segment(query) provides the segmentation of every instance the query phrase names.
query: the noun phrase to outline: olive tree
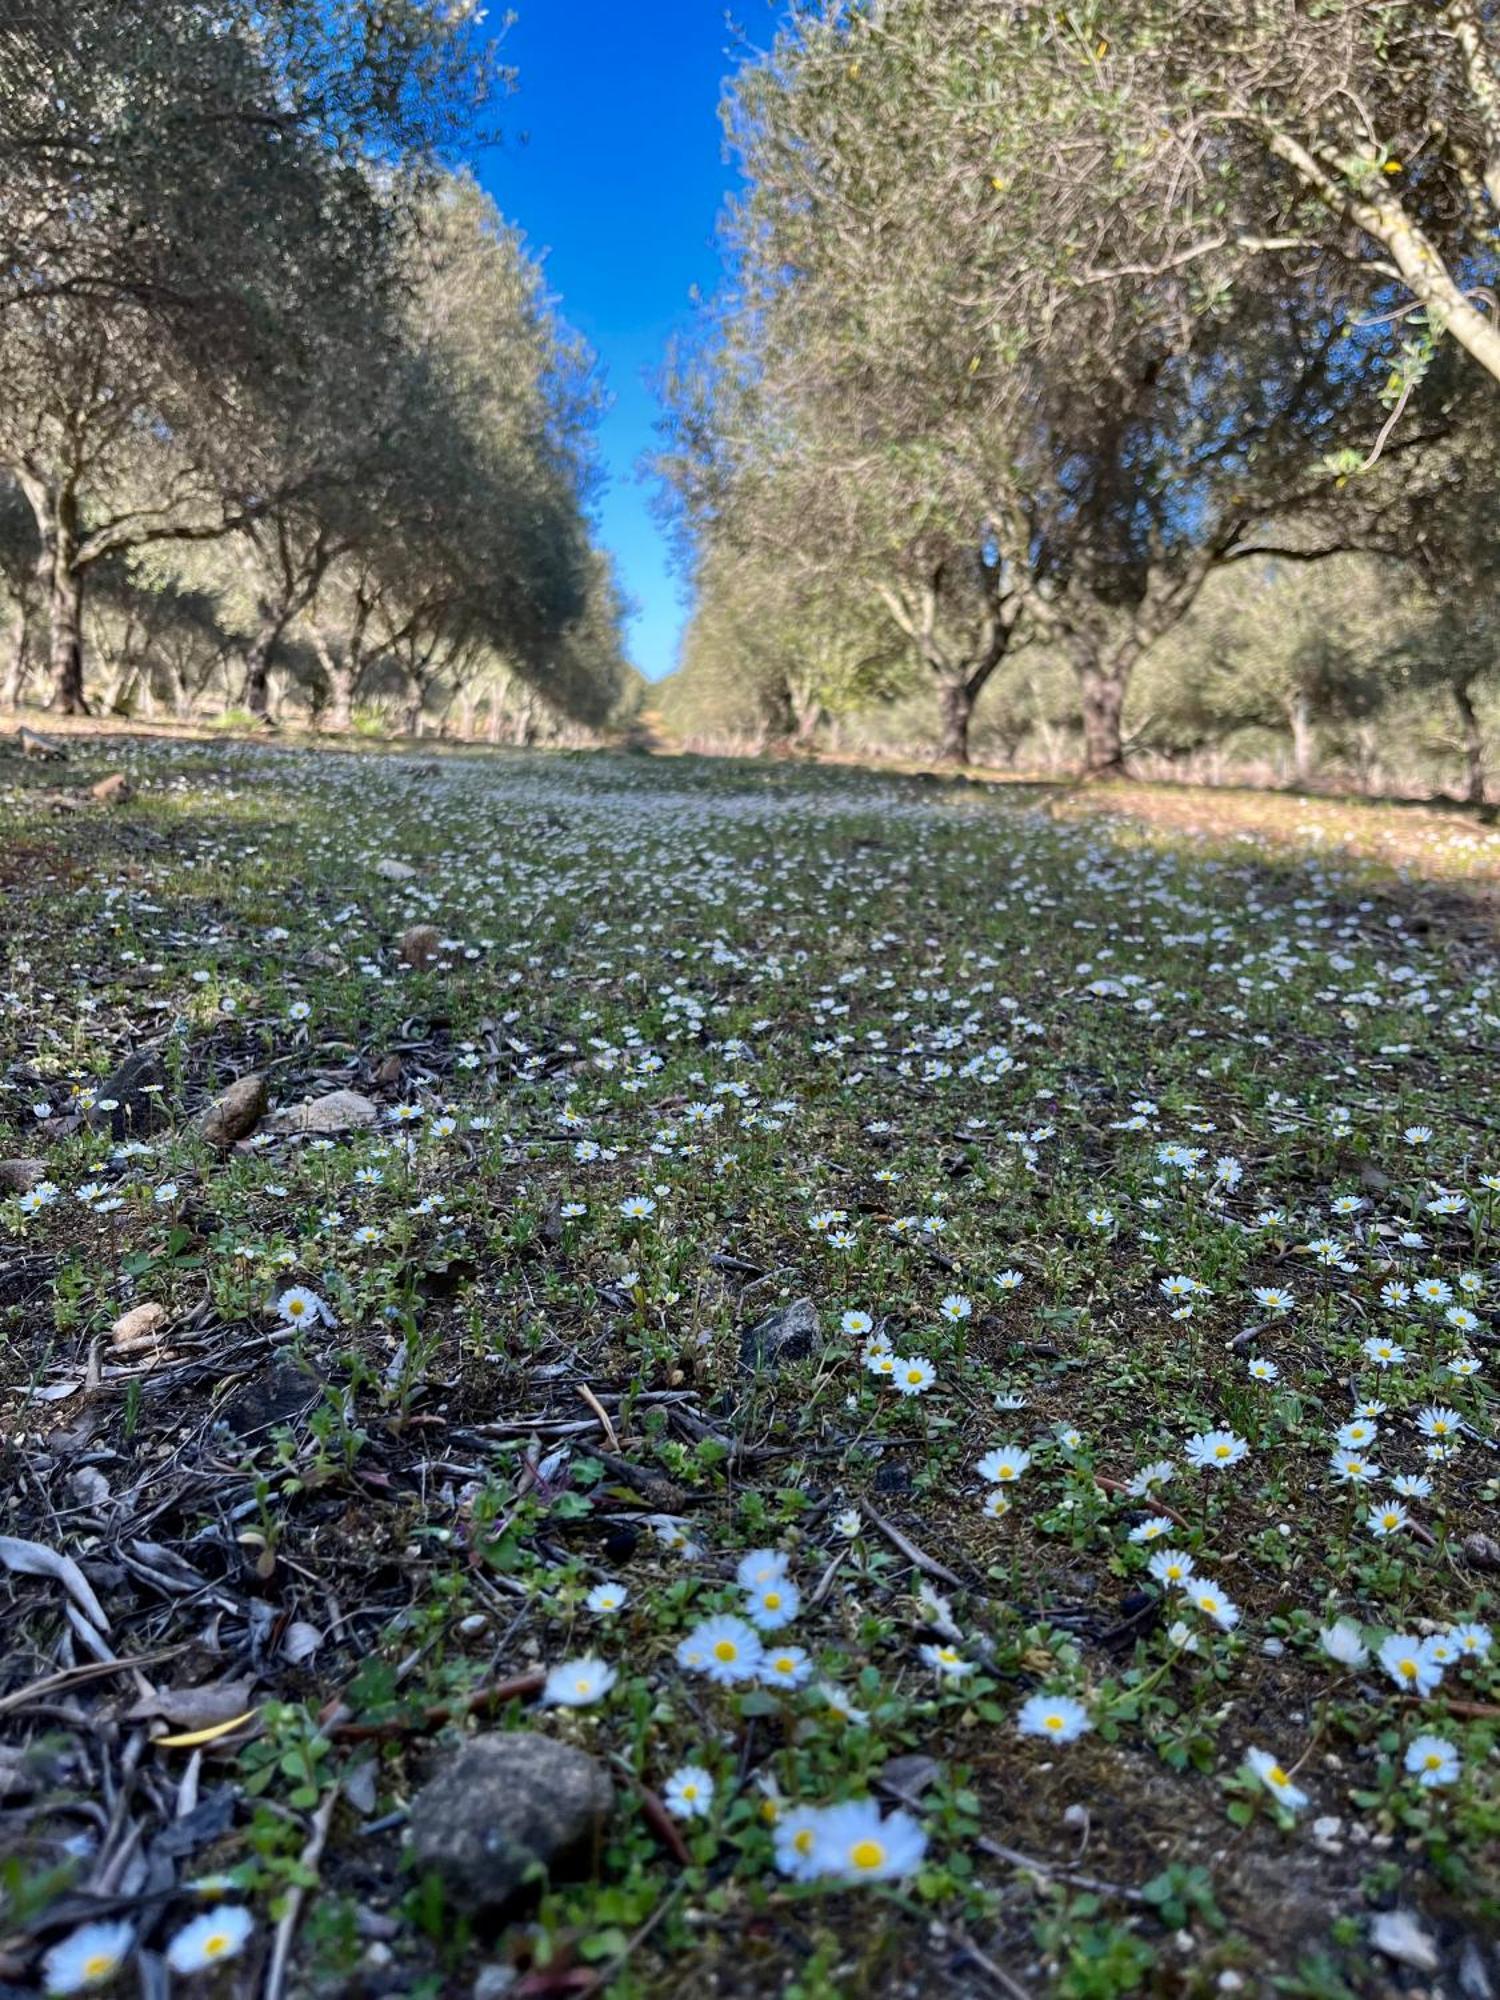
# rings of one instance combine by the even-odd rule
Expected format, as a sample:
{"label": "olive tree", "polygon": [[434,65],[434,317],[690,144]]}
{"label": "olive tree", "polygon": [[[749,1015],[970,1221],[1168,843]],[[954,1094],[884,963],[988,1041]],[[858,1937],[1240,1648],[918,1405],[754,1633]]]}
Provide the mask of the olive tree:
{"label": "olive tree", "polygon": [[99,561],[160,542],[221,536],[267,502],[264,488],[236,504],[234,475],[277,403],[307,378],[331,315],[358,324],[395,279],[430,149],[454,132],[487,78],[461,10],[403,0],[330,9],[310,0],[235,1],[216,9],[167,0],[143,10],[116,0],[42,0],[0,15],[0,168],[7,174],[0,245],[0,460],[23,491],[37,520],[55,700],[66,711],[85,706],[82,649],[84,579]]}
{"label": "olive tree", "polygon": [[1231,253],[1253,260],[1267,242],[1336,264],[1353,295],[1384,313],[1393,290],[1421,327],[1396,377],[1398,391],[1419,373],[1437,336],[1450,336],[1491,378],[1500,379],[1500,325],[1495,312],[1496,232],[1500,225],[1500,16],[1485,0],[1132,0],[1105,0],[1071,10],[1077,33],[1094,52],[1100,84],[1128,103],[1129,144],[1120,149],[1112,184],[1122,207],[1149,200],[1165,218],[1164,240],[1151,266]]}
{"label": "olive tree", "polygon": [[[961,756],[972,699],[1023,628],[1038,628],[1074,666],[1091,774],[1121,768],[1123,703],[1136,663],[1188,610],[1213,571],[1264,546],[1273,524],[1341,496],[1336,452],[1364,432],[1366,371],[1380,330],[1350,337],[1347,297],[1293,246],[1262,247],[1255,286],[1233,284],[1234,265],[1199,253],[1176,266],[1162,255],[1179,225],[1153,198],[1122,206],[1114,166],[1137,109],[1050,11],[923,0],[854,11],[830,1],[800,10],[770,51],[737,78],[727,113],[747,178],[730,227],[731,272],[698,352],[676,371],[666,471],[702,550],[722,541],[793,559],[806,548],[872,593],[920,649],[952,709],[945,745]],[[1328,548],[1352,539],[1359,496],[1343,492]],[[1129,261],[1108,279],[1096,269],[1106,244]]]}

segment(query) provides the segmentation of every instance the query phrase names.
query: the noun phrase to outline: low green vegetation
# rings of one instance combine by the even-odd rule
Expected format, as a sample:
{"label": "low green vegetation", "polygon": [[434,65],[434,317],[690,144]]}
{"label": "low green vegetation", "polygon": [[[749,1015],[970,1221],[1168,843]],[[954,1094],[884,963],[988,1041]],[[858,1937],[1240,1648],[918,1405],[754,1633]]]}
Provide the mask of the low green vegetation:
{"label": "low green vegetation", "polygon": [[[601,756],[433,755],[74,740],[84,771],[125,770],[127,802],[49,812],[50,774],[7,762],[1,794],[0,1339],[5,1379],[2,1976],[71,1992],[169,1962],[223,1992],[462,1994],[1368,1993],[1497,1978],[1500,1662],[1491,1641],[1500,1539],[1495,1377],[1500,1157],[1492,1083],[1500,1018],[1492,913],[1500,838],[1472,820],[1293,801],[943,785],[853,772]],[[523,1729],[589,1752],[615,1788],[600,1840],[497,1911],[468,1914],[404,1842],[412,1801],[464,1740]],[[266,1078],[270,1110],[211,1145],[200,1116],[247,1074]],[[342,1091],[366,1109],[284,1116]]]}

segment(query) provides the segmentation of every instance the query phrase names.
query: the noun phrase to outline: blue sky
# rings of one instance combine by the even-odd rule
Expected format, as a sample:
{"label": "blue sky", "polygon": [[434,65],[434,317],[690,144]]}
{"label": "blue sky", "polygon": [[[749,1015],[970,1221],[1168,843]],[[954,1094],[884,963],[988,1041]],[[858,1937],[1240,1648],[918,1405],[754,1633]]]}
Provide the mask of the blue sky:
{"label": "blue sky", "polygon": [[[628,634],[632,659],[653,680],[672,669],[684,614],[680,581],[669,569],[666,543],[648,508],[648,490],[636,477],[636,462],[653,444],[657,407],[650,383],[671,333],[691,320],[690,288],[712,289],[718,269],[713,228],[733,174],[724,161],[717,111],[721,80],[731,67],[735,42],[719,0],[517,0],[517,18],[504,40],[505,58],[519,69],[520,89],[503,107],[506,143],[475,161],[479,176],[508,217],[525,231],[571,324],[587,336],[604,365],[613,405],[599,436],[611,483],[601,505],[602,539],[615,554],[623,583],[640,608]],[[768,40],[773,17],[764,0],[748,0],[739,17],[757,42]]]}

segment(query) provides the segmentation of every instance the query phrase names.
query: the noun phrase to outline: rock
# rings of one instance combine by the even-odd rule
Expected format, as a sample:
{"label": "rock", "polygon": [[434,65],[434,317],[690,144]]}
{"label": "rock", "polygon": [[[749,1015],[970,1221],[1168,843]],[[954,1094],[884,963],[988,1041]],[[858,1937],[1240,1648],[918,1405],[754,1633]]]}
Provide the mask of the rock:
{"label": "rock", "polygon": [[34,757],[42,761],[67,761],[68,753],[63,747],[46,739],[23,725],[17,729],[17,739],[23,755]]}
{"label": "rock", "polygon": [[403,963],[414,969],[422,969],[430,965],[438,955],[441,943],[441,934],[433,925],[420,924],[411,927],[402,934],[398,948],[399,956]]}
{"label": "rock", "polygon": [[109,804],[125,802],[131,797],[131,788],[124,772],[114,772],[88,786],[88,796],[96,802]]}
{"label": "rock", "polygon": [[1463,1560],[1473,1567],[1488,1570],[1500,1570],[1500,1543],[1482,1533],[1476,1532],[1466,1537],[1461,1546]]}
{"label": "rock", "polygon": [[167,1080],[160,1050],[154,1046],[135,1051],[126,1057],[98,1091],[100,1104],[111,1100],[114,1106],[108,1113],[112,1137],[123,1139],[157,1129],[167,1121],[167,1108],[161,1098]]}
{"label": "rock", "polygon": [[771,1314],[741,1336],[741,1364],[747,1368],[775,1366],[811,1356],[822,1345],[822,1332],[817,1309],[812,1301],[804,1298]]}
{"label": "rock", "polygon": [[288,1359],[280,1359],[263,1375],[252,1380],[228,1401],[219,1414],[219,1420],[241,1439],[270,1432],[281,1425],[295,1423],[306,1414],[322,1393],[323,1384],[313,1372]]}
{"label": "rock", "polygon": [[1466,2000],[1495,2000],[1495,1989],[1478,1942],[1474,1937],[1465,1937],[1460,1951],[1458,1970],[1458,1985]]}
{"label": "rock", "polygon": [[264,1076],[253,1072],[240,1077],[216,1098],[199,1116],[196,1122],[198,1132],[205,1142],[219,1150],[226,1150],[253,1131],[266,1111],[267,1091]]}
{"label": "rock", "polygon": [[359,1093],[347,1090],[338,1090],[275,1113],[270,1122],[272,1130],[285,1133],[330,1134],[373,1125],[378,1120],[378,1108],[373,1102]]}
{"label": "rock", "polygon": [[919,1799],[942,1775],[942,1765],[931,1756],[921,1753],[911,1753],[890,1758],[881,1767],[876,1781],[878,1788],[904,1803]]}
{"label": "rock", "polygon": [[166,1309],[158,1303],[145,1303],[128,1311],[118,1318],[111,1328],[112,1342],[117,1350],[129,1352],[154,1345],[157,1332],[167,1318]]}
{"label": "rock", "polygon": [[1370,1938],[1373,1948],[1387,1957],[1425,1973],[1437,1971],[1439,1956],[1433,1941],[1415,1916],[1403,1909],[1378,1913],[1371,1922]]}
{"label": "rock", "polygon": [[415,878],[418,872],[413,866],[396,858],[385,857],[376,863],[374,871],[377,876],[387,881],[398,882],[408,881]]}
{"label": "rock", "polygon": [[47,1177],[47,1162],[36,1158],[19,1157],[0,1160],[0,1195],[25,1194]]}
{"label": "rock", "polygon": [[472,2000],[502,2000],[516,1985],[520,1976],[518,1967],[502,1963],[495,1963],[483,1967],[476,1976],[472,1990]]}
{"label": "rock", "polygon": [[83,1466],[73,1472],[68,1481],[69,1488],[80,1505],[86,1508],[97,1509],[107,1504],[111,1496],[111,1488],[105,1476],[95,1466]]}
{"label": "rock", "polygon": [[1344,1845],[1342,1838],[1343,1821],[1336,1815],[1322,1815],[1312,1822],[1311,1832],[1314,1843],[1324,1852],[1331,1854],[1342,1853]]}
{"label": "rock", "polygon": [[409,1817],[412,1851],[418,1868],[436,1873],[457,1906],[470,1911],[498,1908],[516,1892],[533,1863],[559,1864],[596,1838],[612,1803],[613,1787],[605,1768],[583,1751],[529,1731],[487,1733],[468,1744],[413,1799]]}

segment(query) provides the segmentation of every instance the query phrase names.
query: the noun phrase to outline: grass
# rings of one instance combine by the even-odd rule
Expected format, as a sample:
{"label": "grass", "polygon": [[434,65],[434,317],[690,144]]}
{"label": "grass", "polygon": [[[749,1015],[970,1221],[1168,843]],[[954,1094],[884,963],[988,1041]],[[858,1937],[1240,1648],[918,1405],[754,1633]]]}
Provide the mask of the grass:
{"label": "grass", "polygon": [[[42,1155],[53,1196],[0,1202],[0,1346],[11,1399],[0,1528],[79,1564],[108,1633],[55,1573],[6,1575],[0,1977],[23,1979],[86,1918],[124,1919],[148,1958],[200,1907],[186,1883],[222,1872],[257,1928],[203,1990],[261,1992],[279,1926],[293,1993],[467,1994],[485,1965],[512,1969],[511,1994],[868,1994],[1378,1993],[1419,1975],[1376,1948],[1396,1911],[1415,1920],[1446,1984],[1484,1964],[1500,1909],[1500,1653],[1442,1637],[1493,1618],[1500,1491],[1495,1418],[1500,997],[1492,919],[1500,834],[1461,816],[1244,794],[946,785],[860,771],[623,757],[343,753],[137,738],[75,740],[68,783],[126,768],[130,803],[53,815],[33,803],[59,777],[9,763],[0,776],[0,1156]],[[534,1727],[585,1746],[615,1772],[618,1800],[599,1853],[496,1922],[468,1923],[403,1852],[404,1810],[427,1774],[474,1727]],[[777,1867],[777,1814],[863,1798],[911,1814],[925,1838],[919,1862],[893,1881],[796,1881]],[[677,1656],[704,1618],[744,1612],[740,1558],[780,1550],[801,1609],[764,1643],[808,1655],[803,1686],[716,1685]],[[368,1094],[381,1122],[321,1143],[262,1132],[221,1159],[194,1134],[195,1114],[252,1069],[284,1106],[338,1088]],[[160,1050],[160,1123],[121,1146],[91,1100],[126,1052]],[[758,1371],[741,1364],[744,1331],[803,1298],[820,1325],[811,1356]],[[615,1678],[588,1706],[538,1705],[542,1671],[593,1655]],[[1035,1694],[1075,1701],[1088,1727],[1070,1742],[1020,1733]],[[1428,1641],[1418,1696],[1379,1660],[1387,1634]],[[1422,1735],[1457,1755],[1454,1781],[1423,1786],[1404,1761]],[[664,1807],[685,1764],[713,1780],[707,1818]],[[297,1285],[327,1304],[329,1323],[288,1326],[275,1301]],[[142,1303],[164,1308],[145,1345],[122,1350],[109,1330]],[[1149,1566],[1168,1547],[1188,1556],[1202,1589],[1171,1588]],[[404,968],[398,942],[415,923],[438,930],[435,961]],[[933,1372],[915,1395],[881,1373],[880,1346]],[[1221,1470],[1192,1468],[1190,1439],[1232,1433]],[[1031,1454],[1013,1483],[980,1474],[996,1446]],[[1344,1620],[1363,1656],[1332,1658],[1319,1635]],[[1367,1481],[1335,1474],[1334,1453],[1377,1466]],[[1373,1530],[1404,1480],[1403,1523]]]}

